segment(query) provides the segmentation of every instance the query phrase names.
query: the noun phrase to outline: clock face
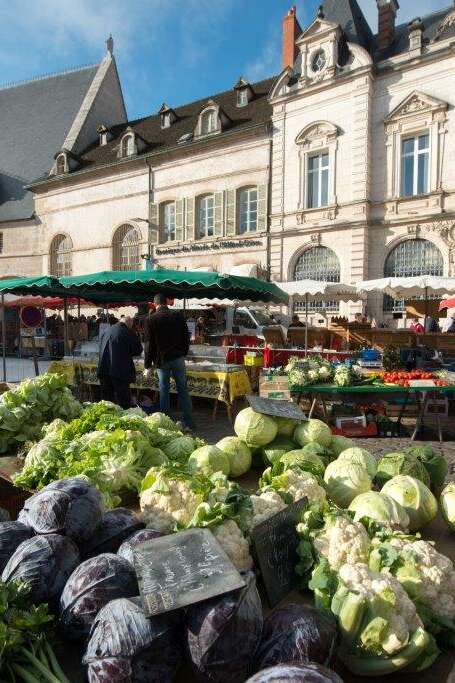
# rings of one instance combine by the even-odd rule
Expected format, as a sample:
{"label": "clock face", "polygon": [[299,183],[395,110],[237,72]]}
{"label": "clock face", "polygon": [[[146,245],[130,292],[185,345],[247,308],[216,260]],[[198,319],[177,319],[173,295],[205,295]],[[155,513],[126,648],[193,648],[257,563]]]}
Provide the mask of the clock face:
{"label": "clock face", "polygon": [[327,60],[324,50],[318,50],[315,54],[312,60],[312,68],[313,72],[318,73],[322,71],[325,68]]}

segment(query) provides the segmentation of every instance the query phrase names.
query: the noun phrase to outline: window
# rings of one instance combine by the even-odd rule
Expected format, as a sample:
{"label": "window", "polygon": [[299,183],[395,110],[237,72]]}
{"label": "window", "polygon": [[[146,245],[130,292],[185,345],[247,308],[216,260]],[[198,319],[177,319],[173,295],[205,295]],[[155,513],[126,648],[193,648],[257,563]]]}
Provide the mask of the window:
{"label": "window", "polygon": [[162,238],[164,242],[170,241],[174,241],[176,238],[176,207],[175,202],[169,202],[164,204],[162,208]]}
{"label": "window", "polygon": [[72,276],[72,251],[73,245],[70,237],[63,235],[56,235],[51,242],[50,255],[50,274],[57,277],[68,276]]}
{"label": "window", "polygon": [[237,104],[240,108],[241,107],[248,105],[249,101],[247,88],[242,88],[244,89],[239,89],[237,92]]}
{"label": "window", "polygon": [[200,238],[209,237],[213,236],[214,232],[214,195],[208,195],[199,199],[198,222],[198,233]]}
{"label": "window", "polygon": [[56,165],[56,174],[59,175],[64,174],[66,171],[66,159],[64,154],[60,154],[57,158]]}
{"label": "window", "polygon": [[407,197],[427,193],[429,184],[428,182],[429,172],[429,133],[402,140],[402,196]]}
{"label": "window", "polygon": [[137,270],[141,269],[140,241],[140,234],[138,230],[129,224],[126,224],[119,227],[114,235],[113,244],[113,269],[118,271],[131,270]]}
{"label": "window", "polygon": [[162,114],[162,128],[169,128],[171,125],[171,116],[170,112],[167,112]]}
{"label": "window", "polygon": [[[339,259],[333,250],[322,246],[314,246],[304,251],[295,264],[294,280],[312,279],[311,280],[330,282],[340,282],[341,275]],[[337,301],[313,301],[308,303],[308,309],[312,311],[318,311],[323,310],[336,312],[340,309]],[[305,309],[305,303],[296,305],[296,309],[301,311]]]}
{"label": "window", "polygon": [[246,188],[239,191],[239,233],[242,234],[249,232],[254,232],[257,230],[258,220],[258,192],[256,187]]}
{"label": "window", "polygon": [[[392,249],[386,260],[384,268],[384,275],[387,277],[409,277],[425,275],[442,276],[444,273],[444,264],[442,255],[438,248],[428,240],[422,239],[410,239],[402,242]],[[394,299],[385,294],[384,299],[384,311],[404,311],[404,301]]]}
{"label": "window", "polygon": [[325,68],[327,60],[324,50],[319,50],[314,56],[311,63],[313,72],[317,73],[321,72]]}
{"label": "window", "polygon": [[123,137],[121,144],[121,156],[124,157],[129,156],[134,154],[134,139],[132,135],[128,135]]}
{"label": "window", "polygon": [[307,208],[317,208],[328,205],[329,179],[329,156],[328,152],[323,152],[308,157],[307,182]]}
{"label": "window", "polygon": [[215,110],[209,110],[202,114],[201,119],[201,127],[200,131],[201,135],[207,135],[217,130],[216,114]]}

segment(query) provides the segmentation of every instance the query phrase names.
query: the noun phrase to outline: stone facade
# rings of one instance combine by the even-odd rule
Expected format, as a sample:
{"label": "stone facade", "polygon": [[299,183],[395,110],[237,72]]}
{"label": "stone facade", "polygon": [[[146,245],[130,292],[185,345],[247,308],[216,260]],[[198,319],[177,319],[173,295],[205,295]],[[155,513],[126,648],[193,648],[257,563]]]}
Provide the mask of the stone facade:
{"label": "stone facade", "polygon": [[[72,242],[72,273],[80,274],[116,267],[113,244],[118,227],[128,225],[137,230],[141,255],[150,251],[155,263],[166,268],[191,269],[203,268],[226,272],[254,263],[260,272],[277,281],[296,279],[301,256],[314,247],[327,247],[337,256],[340,281],[351,283],[383,276],[387,257],[396,246],[409,239],[426,239],[437,247],[442,257],[442,274],[455,276],[455,58],[450,38],[440,28],[435,39],[422,41],[422,28],[415,23],[409,29],[409,45],[403,50],[382,55],[347,40],[343,27],[321,14],[305,31],[288,32],[296,36],[297,65],[288,65],[274,81],[269,96],[271,113],[262,124],[231,135],[214,135],[210,143],[201,147],[195,143],[160,154],[146,151],[122,162],[98,164],[34,186],[37,219],[29,234],[17,228],[11,258],[0,261],[4,272],[15,274],[49,273],[50,244],[56,235],[68,235]],[[402,142],[412,135],[428,135],[428,183],[424,192],[402,198]],[[267,217],[254,233],[237,234],[238,208],[236,201],[240,188],[255,187]],[[308,208],[308,177],[310,158],[322,151],[328,159],[327,201],[319,208]],[[198,239],[194,231],[198,198],[207,194],[215,196],[215,232],[211,238]],[[166,202],[175,202],[178,217],[176,239],[163,242],[161,211]],[[383,318],[382,297],[372,296],[362,308],[375,318]],[[363,304],[347,304],[340,307],[342,313],[354,314]],[[449,19],[455,12],[448,12],[441,22],[451,26]]]}

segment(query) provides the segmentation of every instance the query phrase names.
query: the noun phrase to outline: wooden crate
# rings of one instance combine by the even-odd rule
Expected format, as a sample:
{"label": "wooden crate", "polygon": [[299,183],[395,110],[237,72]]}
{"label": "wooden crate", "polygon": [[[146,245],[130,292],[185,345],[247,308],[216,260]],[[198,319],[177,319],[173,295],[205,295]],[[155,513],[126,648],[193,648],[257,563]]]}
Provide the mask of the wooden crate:
{"label": "wooden crate", "polygon": [[0,507],[7,510],[12,520],[16,520],[19,513],[23,507],[26,500],[32,496],[34,492],[17,487],[8,479],[0,476]]}

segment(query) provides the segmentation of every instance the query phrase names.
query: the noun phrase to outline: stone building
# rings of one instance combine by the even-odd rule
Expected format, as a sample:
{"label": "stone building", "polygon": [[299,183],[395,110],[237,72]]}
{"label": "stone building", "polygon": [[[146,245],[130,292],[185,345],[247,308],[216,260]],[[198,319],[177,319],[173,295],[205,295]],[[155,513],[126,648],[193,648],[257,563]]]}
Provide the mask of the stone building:
{"label": "stone building", "polygon": [[[32,184],[40,241],[35,243],[34,271],[58,272],[63,259],[66,272],[81,273],[107,269],[144,268],[146,254],[156,265],[184,269],[206,268],[226,272],[253,272],[279,280],[310,278],[349,282],[389,275],[439,274],[454,275],[455,235],[455,6],[400,25],[398,0],[378,0],[378,32],[372,31],[355,0],[325,0],[313,22],[302,30],[293,7],[283,21],[283,69],[280,75],[253,85],[241,77],[230,90],[178,108],[166,103],[154,115],[135,121],[113,121],[102,111],[91,117],[99,134],[84,139],[75,152],[63,143],[48,152],[57,155],[49,174]],[[368,313],[380,318],[396,304],[377,295],[367,302]],[[19,251],[7,257],[6,250],[0,268],[24,273]],[[56,260],[54,247],[65,238],[64,255]],[[353,313],[357,306],[352,304],[340,310]],[[28,234],[38,234],[35,225]]]}

